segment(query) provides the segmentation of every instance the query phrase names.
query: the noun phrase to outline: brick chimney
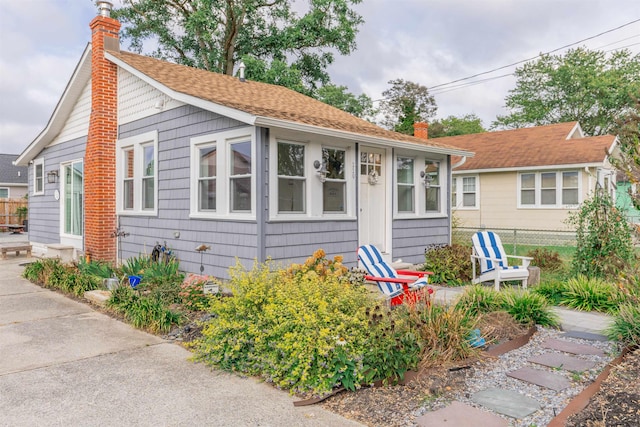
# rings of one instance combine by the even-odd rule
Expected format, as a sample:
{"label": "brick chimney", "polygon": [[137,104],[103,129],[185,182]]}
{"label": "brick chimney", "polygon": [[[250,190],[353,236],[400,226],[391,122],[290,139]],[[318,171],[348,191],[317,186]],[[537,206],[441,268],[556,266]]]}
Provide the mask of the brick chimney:
{"label": "brick chimney", "polygon": [[84,173],[85,199],[85,251],[96,259],[116,262],[116,239],[110,236],[116,229],[116,168],[115,164],[117,131],[117,66],[104,58],[105,48],[118,49],[120,22],[110,17],[111,3],[107,1],[98,1],[99,15],[94,18],[89,25],[92,32],[91,81],[91,111],[85,157]]}
{"label": "brick chimney", "polygon": [[424,139],[428,139],[428,124],[423,122],[416,122],[418,123],[414,123],[414,136],[418,138]]}

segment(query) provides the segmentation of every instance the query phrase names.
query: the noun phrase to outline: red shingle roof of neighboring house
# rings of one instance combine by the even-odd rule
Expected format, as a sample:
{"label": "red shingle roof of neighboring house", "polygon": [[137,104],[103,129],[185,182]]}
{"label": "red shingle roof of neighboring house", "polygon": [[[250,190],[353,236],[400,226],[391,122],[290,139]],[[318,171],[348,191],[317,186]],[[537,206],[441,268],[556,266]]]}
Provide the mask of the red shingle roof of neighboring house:
{"label": "red shingle roof of neighboring house", "polygon": [[188,95],[257,116],[270,118],[368,136],[432,147],[460,151],[440,140],[427,140],[387,130],[329,105],[284,87],[280,86],[247,80],[243,82],[234,77],[168,62],[128,52],[107,51],[108,53],[138,71],[174,91]]}
{"label": "red shingle roof of neighboring house", "polygon": [[[457,136],[437,138],[448,145],[475,152],[475,157],[467,159],[465,163],[453,170],[460,171],[495,169],[507,169],[550,166],[575,165],[601,163],[605,160],[616,139],[614,135],[607,135],[592,137],[582,137],[577,122],[571,122],[544,126]],[[461,159],[454,157],[454,162]]]}

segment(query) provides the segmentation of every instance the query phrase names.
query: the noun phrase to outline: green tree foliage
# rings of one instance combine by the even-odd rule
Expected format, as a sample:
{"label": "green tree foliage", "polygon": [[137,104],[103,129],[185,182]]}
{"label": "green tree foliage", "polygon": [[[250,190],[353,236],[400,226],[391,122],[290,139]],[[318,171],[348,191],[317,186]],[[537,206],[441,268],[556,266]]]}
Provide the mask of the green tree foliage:
{"label": "green tree foliage", "polygon": [[620,156],[615,157],[612,162],[628,181],[636,185],[636,191],[630,195],[635,208],[640,209],[640,99],[636,99],[635,109],[625,116],[617,121],[617,133],[619,141]]}
{"label": "green tree foliage", "polygon": [[380,104],[380,110],[385,115],[381,125],[387,128],[402,133],[412,135],[414,130],[413,125],[417,122],[427,122],[435,115],[437,108],[434,97],[429,94],[428,88],[419,84],[401,79],[398,79],[387,82],[392,86],[382,93],[384,99]]}
{"label": "green tree foliage", "polygon": [[576,251],[572,263],[572,272],[576,275],[581,274],[587,277],[613,278],[626,269],[635,258],[631,236],[631,229],[620,213],[609,195],[602,190],[598,190],[593,197],[583,202],[579,210],[570,214],[567,223],[576,227]]}
{"label": "green tree foliage", "polygon": [[565,55],[544,55],[536,61],[527,63],[516,70],[516,86],[505,99],[510,114],[498,117],[491,127],[506,128],[516,128],[574,121],[578,120],[587,135],[600,135],[610,133],[615,127],[615,119],[628,113],[634,104],[632,97],[640,94],[640,54],[633,55],[629,50],[619,50],[608,55],[602,51],[591,51],[585,48],[570,49]]}
{"label": "green tree foliage", "polygon": [[429,127],[429,138],[435,138],[449,136],[472,134],[486,132],[479,117],[473,113],[457,117],[452,115],[442,120],[436,120],[431,123]]}
{"label": "green tree foliage", "polygon": [[373,106],[373,102],[370,97],[365,94],[357,96],[351,93],[347,92],[347,87],[343,86],[337,86],[332,84],[328,84],[321,87],[317,91],[316,96],[320,101],[338,108],[360,118],[370,119],[377,113]]}
{"label": "green tree foliage", "polygon": [[149,40],[156,44],[155,56],[182,64],[231,75],[238,60],[246,56],[251,56],[266,63],[265,69],[279,69],[284,63],[298,71],[307,88],[313,89],[319,84],[330,81],[325,68],[334,61],[334,51],[345,56],[356,48],[355,38],[359,25],[364,21],[352,8],[359,0],[311,0],[305,12],[299,13],[292,0],[124,0],[123,7],[114,10],[113,16],[123,23],[123,38],[130,40],[133,49],[141,53],[145,41]]}

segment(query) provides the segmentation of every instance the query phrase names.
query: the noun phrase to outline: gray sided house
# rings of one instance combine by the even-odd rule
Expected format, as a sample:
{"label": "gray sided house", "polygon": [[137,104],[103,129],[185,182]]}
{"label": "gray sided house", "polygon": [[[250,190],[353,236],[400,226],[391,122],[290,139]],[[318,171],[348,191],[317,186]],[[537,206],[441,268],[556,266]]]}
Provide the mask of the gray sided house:
{"label": "gray sided house", "polygon": [[[117,40],[118,22],[100,15],[92,21],[93,36],[47,126],[18,158],[18,164],[29,165],[30,240],[35,250],[45,254],[51,245],[59,244],[73,247],[77,257],[89,251],[94,258],[123,259],[152,251],[157,242],[167,244],[179,258],[184,271],[199,272],[201,257],[194,249],[202,243],[212,246],[202,257],[206,273],[225,278],[229,267],[239,261],[247,267],[270,258],[283,264],[303,261],[320,247],[330,256],[343,255],[346,265],[355,266],[357,246],[375,243],[388,259],[422,263],[427,245],[450,242],[450,207],[451,156],[472,156],[471,152],[429,140],[391,132],[286,88],[222,75],[120,51]],[[98,63],[113,71],[113,80],[95,71]],[[113,236],[116,228],[129,234],[119,239]],[[100,105],[102,99],[114,99],[112,107]],[[102,129],[113,130],[114,138],[102,135]],[[98,34],[102,25],[110,29],[109,35]],[[113,91],[104,95],[104,87]]]}
{"label": "gray sided house", "polygon": [[0,154],[0,199],[16,199],[23,198],[27,193],[27,168],[24,166],[16,166],[12,163],[17,159],[18,155],[12,154]]}

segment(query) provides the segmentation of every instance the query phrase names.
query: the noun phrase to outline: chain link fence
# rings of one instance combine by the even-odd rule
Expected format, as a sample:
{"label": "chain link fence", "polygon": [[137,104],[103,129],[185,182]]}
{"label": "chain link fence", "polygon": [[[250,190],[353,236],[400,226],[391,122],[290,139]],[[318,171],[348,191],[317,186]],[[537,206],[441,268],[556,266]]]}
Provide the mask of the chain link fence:
{"label": "chain link fence", "polygon": [[[575,231],[567,230],[546,230],[524,229],[502,228],[493,228],[490,230],[497,233],[500,237],[506,252],[515,254],[518,246],[539,246],[543,247],[554,246],[576,246],[576,235]],[[485,231],[477,228],[463,227],[456,227],[452,229],[452,241],[471,245],[471,238],[473,234],[479,231]]]}

